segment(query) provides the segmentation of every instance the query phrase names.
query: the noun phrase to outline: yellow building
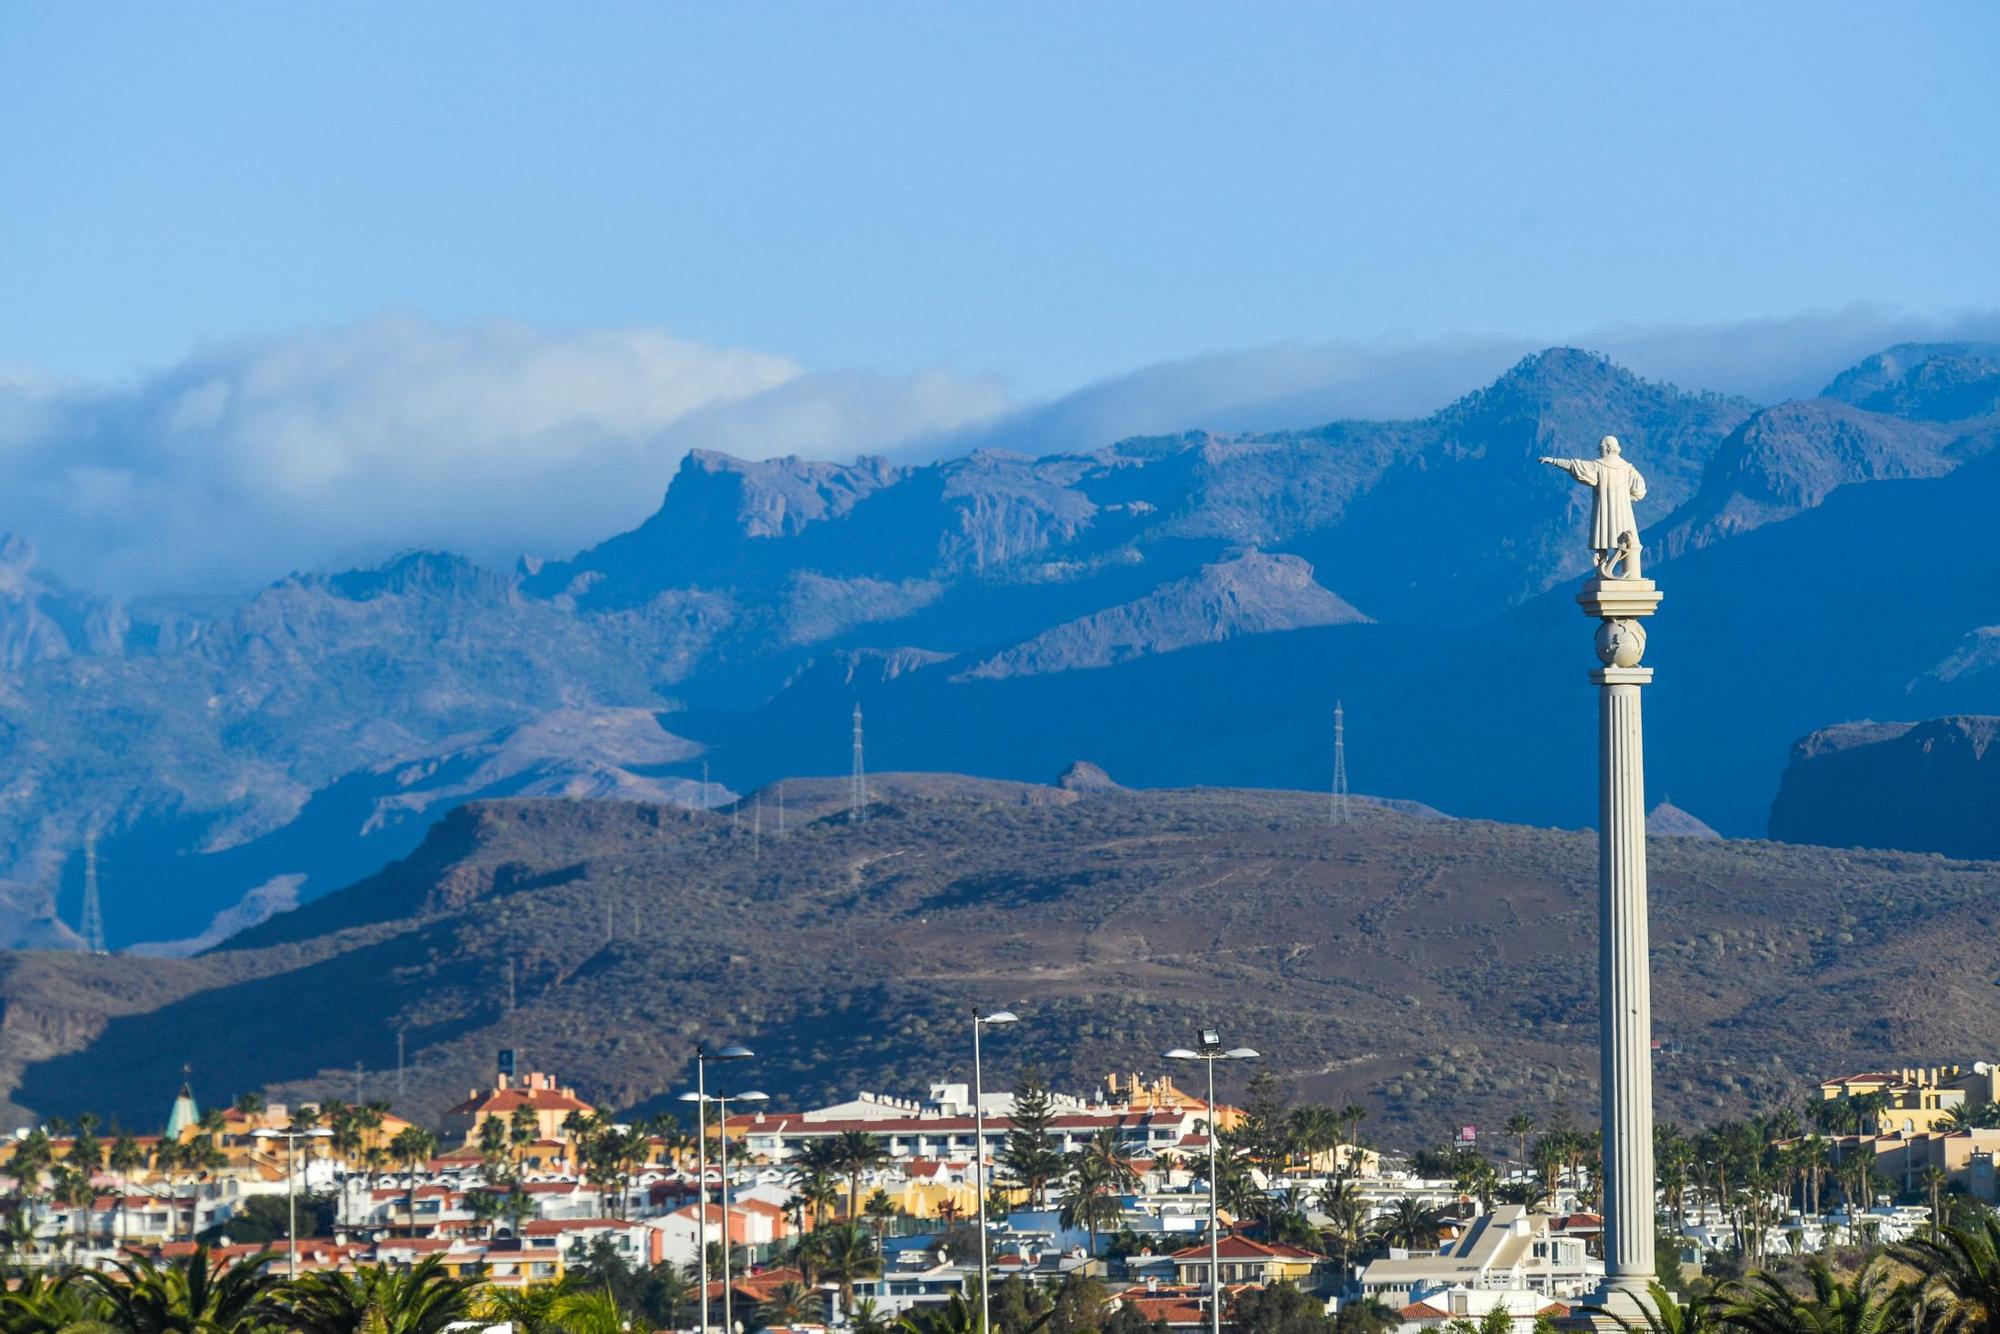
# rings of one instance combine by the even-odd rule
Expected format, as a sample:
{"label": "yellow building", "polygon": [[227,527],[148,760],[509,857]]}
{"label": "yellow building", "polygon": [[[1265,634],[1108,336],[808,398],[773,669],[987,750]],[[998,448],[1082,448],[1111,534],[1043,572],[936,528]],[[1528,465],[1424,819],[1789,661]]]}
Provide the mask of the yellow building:
{"label": "yellow building", "polygon": [[491,1090],[472,1089],[467,1100],[447,1111],[442,1122],[442,1138],[448,1143],[454,1140],[469,1147],[478,1145],[482,1125],[489,1119],[498,1119],[511,1130],[514,1118],[523,1109],[535,1119],[537,1139],[566,1144],[568,1137],[563,1124],[573,1113],[590,1114],[596,1109],[576,1096],[575,1089],[558,1085],[553,1076],[529,1071],[519,1076],[500,1074]]}
{"label": "yellow building", "polygon": [[1820,1083],[1821,1100],[1866,1099],[1871,1110],[1862,1128],[1864,1132],[1879,1135],[1912,1135],[1947,1128],[1957,1111],[1970,1111],[1983,1103],[2000,1101],[2000,1069],[1984,1061],[1965,1066],[1912,1067],[1844,1076]]}

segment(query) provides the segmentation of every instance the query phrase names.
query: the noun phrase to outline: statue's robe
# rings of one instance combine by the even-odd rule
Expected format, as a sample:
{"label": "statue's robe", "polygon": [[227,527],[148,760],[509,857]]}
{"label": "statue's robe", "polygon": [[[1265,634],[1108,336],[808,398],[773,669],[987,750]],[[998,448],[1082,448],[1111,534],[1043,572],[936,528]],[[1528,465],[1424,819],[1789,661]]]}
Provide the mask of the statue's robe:
{"label": "statue's robe", "polygon": [[1558,465],[1580,482],[1593,488],[1594,497],[1591,547],[1602,553],[1615,549],[1622,533],[1631,532],[1636,536],[1638,530],[1632,504],[1646,496],[1645,484],[1639,472],[1620,456],[1609,456],[1593,460],[1577,459],[1559,460]]}

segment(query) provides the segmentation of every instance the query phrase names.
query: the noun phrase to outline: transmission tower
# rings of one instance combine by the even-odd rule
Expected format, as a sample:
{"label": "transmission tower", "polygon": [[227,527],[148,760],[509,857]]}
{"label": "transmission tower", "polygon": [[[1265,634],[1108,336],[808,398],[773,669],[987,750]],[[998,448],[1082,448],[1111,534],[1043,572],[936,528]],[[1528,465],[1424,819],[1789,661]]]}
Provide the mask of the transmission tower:
{"label": "transmission tower", "polygon": [[863,753],[862,711],[857,701],[853,713],[852,754],[852,771],[850,783],[850,821],[856,823],[865,821],[867,798]]}
{"label": "transmission tower", "polygon": [[1329,823],[1345,823],[1349,817],[1349,791],[1344,750],[1344,706],[1337,700],[1334,712],[1334,753],[1332,781],[1330,794]]}
{"label": "transmission tower", "polygon": [[96,832],[92,829],[86,832],[84,848],[85,854],[84,885],[80,924],[80,933],[89,952],[103,956],[107,952],[98,880]]}

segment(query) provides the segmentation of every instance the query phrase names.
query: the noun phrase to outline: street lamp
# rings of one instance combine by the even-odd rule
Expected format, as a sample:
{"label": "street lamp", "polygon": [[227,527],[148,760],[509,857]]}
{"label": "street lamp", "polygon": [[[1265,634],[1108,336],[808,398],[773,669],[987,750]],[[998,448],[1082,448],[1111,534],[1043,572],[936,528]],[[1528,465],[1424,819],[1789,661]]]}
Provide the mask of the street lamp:
{"label": "street lamp", "polygon": [[1199,1035],[1199,1046],[1193,1049],[1182,1047],[1172,1049],[1163,1054],[1166,1059],[1203,1061],[1207,1068],[1208,1164],[1211,1334],[1220,1334],[1221,1288],[1219,1263],[1217,1147],[1219,1136],[1215,1113],[1214,1068],[1217,1060],[1245,1060],[1258,1058],[1259,1053],[1249,1047],[1223,1048],[1219,1030],[1203,1029]]}
{"label": "street lamp", "polygon": [[[706,1158],[705,1105],[708,1100],[705,1088],[705,1068],[708,1063],[748,1059],[755,1054],[741,1045],[729,1045],[711,1053],[703,1044],[697,1044],[694,1052],[697,1068],[697,1092],[681,1095],[680,1101],[694,1102],[697,1108],[698,1197],[697,1206],[697,1245],[701,1291],[701,1334],[709,1334],[708,1270],[706,1244]],[[728,1241],[726,1227],[723,1239],[726,1262]]]}
{"label": "street lamp", "polygon": [[767,1093],[752,1090],[736,1094],[712,1095],[710,1100],[719,1105],[720,1193],[722,1218],[723,1306],[725,1334],[734,1334],[732,1307],[733,1297],[731,1289],[730,1183],[728,1162],[727,1105],[730,1101],[760,1102],[768,1101]]}
{"label": "street lamp", "polygon": [[972,1018],[975,1130],[975,1181],[980,1254],[979,1258],[981,1313],[980,1332],[984,1334],[990,1329],[990,1287],[986,1185],[984,1166],[985,1150],[983,1108],[983,1080],[981,1062],[980,1035],[983,1027],[1012,1025],[1018,1021],[1018,1016],[1009,1011],[1003,1010],[984,1015],[974,1012]]}
{"label": "street lamp", "polygon": [[284,1139],[286,1147],[288,1214],[288,1279],[297,1279],[296,1213],[296,1174],[294,1168],[294,1145],[301,1139],[331,1138],[331,1130],[321,1127],[298,1130],[259,1129],[253,1132],[253,1139]]}

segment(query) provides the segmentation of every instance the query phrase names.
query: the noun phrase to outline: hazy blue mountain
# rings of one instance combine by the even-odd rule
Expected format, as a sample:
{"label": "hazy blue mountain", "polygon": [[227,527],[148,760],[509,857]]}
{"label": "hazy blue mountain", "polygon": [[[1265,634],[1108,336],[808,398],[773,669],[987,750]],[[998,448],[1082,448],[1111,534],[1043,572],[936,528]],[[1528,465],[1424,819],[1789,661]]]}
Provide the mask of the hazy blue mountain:
{"label": "hazy blue mountain", "polygon": [[1833,846],[1938,851],[1951,856],[2000,860],[2000,717],[1954,716],[1919,722],[1851,723],[1819,730],[1797,741],[1770,814],[1770,837],[1786,841]]}
{"label": "hazy blue mountain", "polygon": [[2000,344],[1903,344],[1870,357],[1833,379],[1822,395],[1872,411],[1918,420],[1961,423],[2000,415]]}
{"label": "hazy blue mountain", "polygon": [[[1588,493],[1535,458],[1591,454],[1601,433],[1618,433],[1648,478],[1649,567],[1669,590],[1655,633],[1653,777],[1724,834],[1759,831],[1793,737],[1848,718],[2000,712],[1992,526],[1995,422],[1977,415],[1992,362],[1979,349],[1900,347],[1853,369],[1817,400],[1766,407],[1643,381],[1593,354],[1551,348],[1427,418],[1247,434],[1193,431],[1043,457],[1027,438],[930,465],[688,456],[654,517],[571,558],[497,572],[445,553],[408,553],[371,570],[297,575],[230,605],[155,602],[131,607],[63,588],[19,543],[0,548],[0,939],[62,941],[77,916],[83,833],[99,830],[112,941],[187,941],[373,871],[468,796],[515,790],[685,792],[706,759],[718,789],[746,790],[781,773],[844,771],[853,704],[864,703],[873,761],[1040,781],[1083,756],[1129,783],[1325,784],[1332,699],[1347,699],[1356,786],[1464,815],[1579,824],[1590,821],[1588,634],[1567,590],[1583,569]],[[673,748],[620,764],[550,718],[653,717]],[[532,736],[536,755],[489,782],[468,776]]]}

